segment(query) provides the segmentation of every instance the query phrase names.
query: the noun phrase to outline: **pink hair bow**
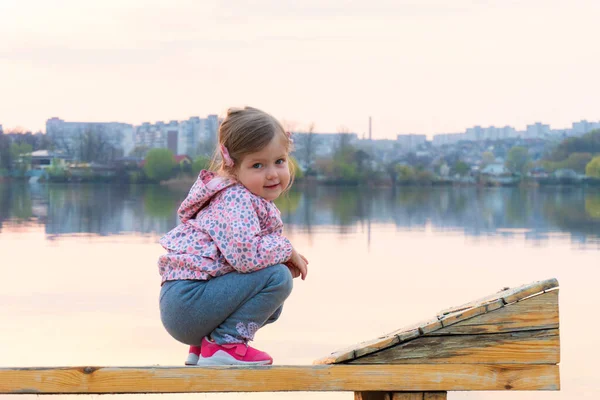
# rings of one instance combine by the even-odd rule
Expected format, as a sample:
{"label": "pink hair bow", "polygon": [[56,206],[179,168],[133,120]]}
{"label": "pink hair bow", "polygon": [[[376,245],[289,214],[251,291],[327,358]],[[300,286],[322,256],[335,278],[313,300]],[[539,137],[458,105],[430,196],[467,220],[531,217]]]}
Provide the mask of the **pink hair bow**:
{"label": "pink hair bow", "polygon": [[292,133],[290,131],[286,131],[286,134],[290,142],[291,143],[293,144],[294,142],[292,137]]}
{"label": "pink hair bow", "polygon": [[222,154],[222,158],[225,166],[230,167],[232,167],[234,164],[233,159],[231,158],[227,149],[222,143],[220,146],[220,149]]}

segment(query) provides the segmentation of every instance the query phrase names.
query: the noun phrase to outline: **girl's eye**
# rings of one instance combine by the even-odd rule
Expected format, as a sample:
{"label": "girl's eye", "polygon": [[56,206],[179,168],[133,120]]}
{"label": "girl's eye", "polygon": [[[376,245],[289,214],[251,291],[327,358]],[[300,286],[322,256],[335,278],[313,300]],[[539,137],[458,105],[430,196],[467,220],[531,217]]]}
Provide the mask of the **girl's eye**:
{"label": "girl's eye", "polygon": [[262,164],[260,163],[256,163],[252,165],[252,168],[258,169],[262,167]]}
{"label": "girl's eye", "polygon": [[276,164],[283,164],[285,161],[285,159],[278,159],[276,162]]}

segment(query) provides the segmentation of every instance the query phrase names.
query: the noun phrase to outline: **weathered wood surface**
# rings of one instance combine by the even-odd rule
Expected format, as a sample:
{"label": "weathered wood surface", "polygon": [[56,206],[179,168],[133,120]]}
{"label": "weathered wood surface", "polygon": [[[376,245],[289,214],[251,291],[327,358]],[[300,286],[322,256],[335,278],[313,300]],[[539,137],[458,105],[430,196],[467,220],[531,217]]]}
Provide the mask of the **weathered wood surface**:
{"label": "weathered wood surface", "polygon": [[440,317],[474,307],[495,302],[501,298],[505,304],[509,304],[525,298],[535,294],[558,288],[558,281],[554,278],[539,281],[513,288],[507,288],[496,293],[476,300],[459,306],[446,309],[438,313],[438,317]]}
{"label": "weathered wood surface", "polygon": [[447,398],[447,392],[425,392],[423,396],[423,400],[446,400]]}
{"label": "weathered wood surface", "polygon": [[354,400],[391,400],[391,393],[389,392],[355,392],[354,395]]}
{"label": "weathered wood surface", "polygon": [[355,400],[447,400],[447,392],[355,392],[354,397]]}
{"label": "weathered wood surface", "polygon": [[[557,291],[554,295],[558,297],[558,281],[554,279],[548,279],[512,289],[508,289],[466,304],[443,311],[435,318],[391,332],[376,339],[364,342],[339,350],[314,362],[314,364],[329,364],[346,363],[352,360],[390,348],[426,335],[437,335],[438,332],[451,333],[450,327],[461,323],[465,323],[461,329],[466,330],[466,322],[489,314],[488,325],[494,325],[494,316],[501,310],[507,309],[504,314],[499,316],[497,327],[488,326],[490,330],[495,329],[499,332],[511,332],[513,331],[500,325],[501,320],[508,321],[511,307],[516,307],[520,311],[529,306],[534,308],[527,316],[517,317],[511,325],[515,327],[522,325],[514,331],[529,330],[524,324],[529,322],[539,324],[539,320],[554,321],[558,322],[558,298],[556,297],[556,302],[547,304],[540,308],[547,298],[531,302],[534,298]],[[554,328],[558,326],[552,322],[546,328]],[[536,315],[540,313],[549,313],[548,315]],[[555,310],[549,311],[554,304]],[[545,329],[540,324],[538,329]],[[480,333],[485,333],[482,327]],[[519,304],[526,301],[529,303]]]}
{"label": "weathered wood surface", "polygon": [[468,319],[429,333],[425,333],[425,335],[458,334],[474,334],[489,333],[516,332],[528,330],[539,330],[559,328],[559,319],[558,290],[552,291],[528,298],[491,312],[487,313]]}
{"label": "weathered wood surface", "polygon": [[78,394],[127,393],[185,393],[208,392],[266,392],[289,391],[356,391],[412,392],[502,390],[560,390],[559,367],[555,365],[517,365],[420,364],[416,365],[346,365],[312,366],[230,367],[100,367],[30,368],[0,368],[0,394]]}
{"label": "weathered wood surface", "polygon": [[423,336],[411,341],[349,361],[350,364],[412,364],[435,363],[480,364],[556,364],[560,362],[559,329],[472,335],[432,336]]}

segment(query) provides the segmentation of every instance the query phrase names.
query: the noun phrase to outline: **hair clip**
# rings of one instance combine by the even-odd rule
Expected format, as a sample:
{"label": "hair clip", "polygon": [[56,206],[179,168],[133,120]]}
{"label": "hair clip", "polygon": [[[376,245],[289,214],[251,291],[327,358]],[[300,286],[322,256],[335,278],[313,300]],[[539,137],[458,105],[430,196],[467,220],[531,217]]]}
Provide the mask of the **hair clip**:
{"label": "hair clip", "polygon": [[291,143],[293,144],[294,142],[292,138],[292,133],[289,131],[287,131],[285,132],[290,142]]}
{"label": "hair clip", "polygon": [[222,144],[221,143],[220,148],[224,165],[227,167],[232,167],[234,164],[234,162],[229,153],[226,147]]}

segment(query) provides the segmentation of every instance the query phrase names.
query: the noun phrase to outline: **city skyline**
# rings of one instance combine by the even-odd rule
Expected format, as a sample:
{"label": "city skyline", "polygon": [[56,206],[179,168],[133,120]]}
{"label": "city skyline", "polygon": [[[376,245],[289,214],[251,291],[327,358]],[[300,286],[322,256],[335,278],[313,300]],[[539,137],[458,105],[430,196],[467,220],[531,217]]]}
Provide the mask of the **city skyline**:
{"label": "city skyline", "polygon": [[[393,136],[387,137],[373,137],[374,140],[392,140],[399,136],[426,136],[429,141],[440,135],[459,135],[467,133],[474,129],[479,129],[485,131],[489,129],[510,129],[515,132],[527,132],[528,128],[542,126],[553,132],[564,131],[579,130],[579,133],[586,133],[592,130],[600,129],[600,119],[596,121],[594,120],[583,119],[578,121],[571,121],[569,125],[561,127],[556,127],[549,124],[545,124],[544,121],[537,121],[528,123],[521,129],[510,124],[490,125],[472,125],[465,127],[462,131],[450,132],[434,132],[430,134],[425,134],[412,132],[398,133]],[[44,129],[34,130],[29,129],[21,124],[13,126],[8,126],[0,121],[0,131],[4,130],[5,133],[14,128],[23,128],[24,132],[37,133],[46,133],[48,123],[55,120],[71,123],[84,124],[125,124],[130,125],[134,128],[138,128],[150,125],[168,125],[174,123],[181,123],[198,118],[203,119],[199,114],[180,119],[165,119],[149,120],[136,124],[126,121],[117,121],[113,120],[105,121],[75,121],[54,116],[46,119],[44,125]],[[302,124],[294,123],[295,127],[294,132],[301,133],[306,133],[310,124]],[[348,132],[358,135],[359,138],[368,138],[368,131],[364,132],[357,132],[350,129]],[[324,134],[324,133],[333,134],[340,133],[336,130],[326,131],[315,129],[315,133]],[[589,124],[591,128],[582,130],[578,125]],[[207,113],[206,115],[221,118],[218,114]],[[343,123],[342,127],[347,128]]]}
{"label": "city skyline", "polygon": [[472,126],[512,126],[518,129],[539,121],[557,128],[568,128],[572,121],[600,119],[596,98],[600,88],[600,52],[595,43],[595,25],[600,16],[600,2],[587,1],[532,0],[521,2],[457,0],[451,4],[442,0],[396,1],[307,0],[300,6],[269,0],[248,3],[239,1],[221,2],[109,0],[99,3],[58,0],[54,2],[4,0],[0,5],[0,94],[0,121],[6,129],[21,126],[32,131],[43,130],[45,120],[53,116],[72,121],[118,121],[137,125],[150,120],[181,120],[205,110],[222,115],[228,106],[251,105],[265,110],[279,119],[305,126],[313,122],[319,131],[335,132],[341,124],[362,136],[368,133],[368,116],[373,116],[373,139],[392,139],[398,134],[425,134],[430,140],[434,134],[460,132]]}

